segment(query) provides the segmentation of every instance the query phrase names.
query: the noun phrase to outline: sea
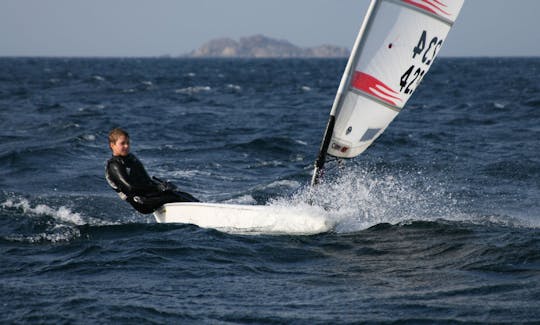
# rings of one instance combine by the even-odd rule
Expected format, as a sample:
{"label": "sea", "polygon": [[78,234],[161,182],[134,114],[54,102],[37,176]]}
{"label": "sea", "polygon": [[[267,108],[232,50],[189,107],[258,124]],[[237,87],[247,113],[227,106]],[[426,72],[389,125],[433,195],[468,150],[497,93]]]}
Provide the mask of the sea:
{"label": "sea", "polygon": [[[351,160],[331,163],[320,187],[309,189],[312,168],[346,59],[191,59],[169,58],[0,58],[0,324],[370,324],[540,324],[540,58],[439,58],[405,108],[385,132],[363,155]],[[158,224],[151,215],[140,215],[112,191],[104,179],[105,164],[111,155],[106,135],[115,126],[129,131],[134,152],[152,175],[168,180],[205,202],[298,207],[316,204],[336,225],[331,231],[313,235],[238,233],[181,224]]]}

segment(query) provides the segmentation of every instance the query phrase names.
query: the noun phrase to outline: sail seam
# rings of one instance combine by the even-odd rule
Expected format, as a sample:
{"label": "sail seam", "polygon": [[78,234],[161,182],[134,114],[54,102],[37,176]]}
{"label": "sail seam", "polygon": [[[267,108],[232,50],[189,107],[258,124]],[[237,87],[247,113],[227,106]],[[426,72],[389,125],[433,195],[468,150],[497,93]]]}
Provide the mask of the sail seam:
{"label": "sail seam", "polygon": [[356,94],[376,102],[394,111],[399,112],[403,109],[401,108],[393,105],[377,97],[363,91],[362,91],[352,87],[348,90]]}
{"label": "sail seam", "polygon": [[393,3],[399,6],[405,7],[433,18],[438,20],[450,26],[450,27],[453,26],[454,22],[452,20],[448,19],[436,14],[417,7],[408,3],[407,3],[402,0],[382,0],[391,3]]}

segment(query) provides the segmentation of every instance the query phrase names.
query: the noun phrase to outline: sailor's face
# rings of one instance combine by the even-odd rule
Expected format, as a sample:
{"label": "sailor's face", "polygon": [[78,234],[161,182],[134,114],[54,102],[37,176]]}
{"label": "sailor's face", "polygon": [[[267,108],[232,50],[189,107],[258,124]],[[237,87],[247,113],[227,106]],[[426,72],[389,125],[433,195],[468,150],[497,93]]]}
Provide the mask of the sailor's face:
{"label": "sailor's face", "polygon": [[113,155],[116,156],[126,156],[129,154],[130,144],[129,138],[124,136],[120,136],[115,143],[111,143],[110,146],[112,150]]}

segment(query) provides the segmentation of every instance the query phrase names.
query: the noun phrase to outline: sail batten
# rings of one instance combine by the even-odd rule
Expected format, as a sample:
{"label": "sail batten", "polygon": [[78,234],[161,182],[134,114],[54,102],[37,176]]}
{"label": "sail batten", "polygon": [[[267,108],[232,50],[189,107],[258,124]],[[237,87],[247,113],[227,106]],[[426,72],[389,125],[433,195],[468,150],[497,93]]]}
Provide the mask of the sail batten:
{"label": "sail batten", "polygon": [[465,0],[372,0],[357,37],[330,113],[330,117],[313,175],[312,184],[316,183],[327,155],[343,158],[352,158],[360,154],[370,146],[384,131],[406,104],[431,67],[460,11]]}
{"label": "sail batten", "polygon": [[383,106],[398,113],[403,109],[399,107],[391,104],[387,102],[369,94],[353,88],[350,91],[360,96],[362,96]]}

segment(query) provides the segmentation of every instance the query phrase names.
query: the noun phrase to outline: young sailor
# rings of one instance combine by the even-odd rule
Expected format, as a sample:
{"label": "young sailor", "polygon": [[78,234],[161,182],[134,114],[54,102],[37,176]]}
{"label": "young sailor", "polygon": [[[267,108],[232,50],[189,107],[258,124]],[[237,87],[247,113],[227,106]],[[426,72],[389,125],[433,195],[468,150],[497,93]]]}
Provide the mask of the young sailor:
{"label": "young sailor", "polygon": [[109,145],[112,152],[112,156],[107,163],[105,176],[109,184],[118,194],[121,198],[129,203],[139,212],[145,214],[151,213],[166,203],[179,202],[198,202],[198,200],[189,194],[178,190],[174,184],[160,180],[156,178],[150,178],[143,165],[134,155],[130,153],[130,142],[128,133],[121,128],[115,128],[109,132]]}

